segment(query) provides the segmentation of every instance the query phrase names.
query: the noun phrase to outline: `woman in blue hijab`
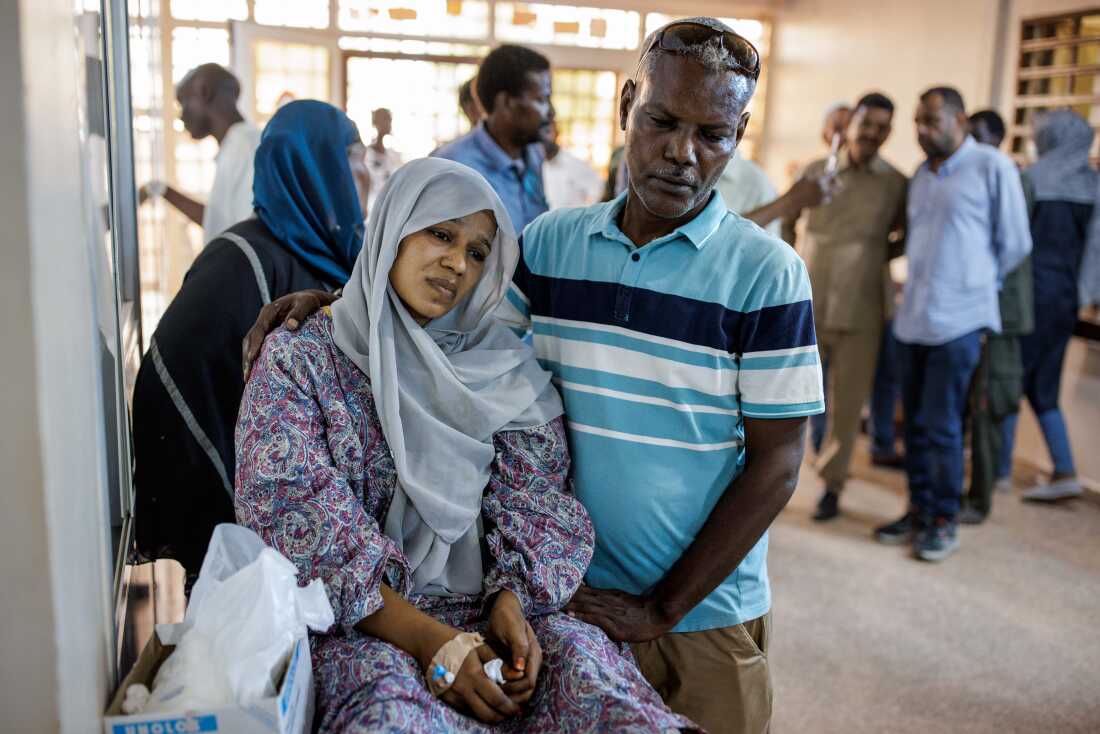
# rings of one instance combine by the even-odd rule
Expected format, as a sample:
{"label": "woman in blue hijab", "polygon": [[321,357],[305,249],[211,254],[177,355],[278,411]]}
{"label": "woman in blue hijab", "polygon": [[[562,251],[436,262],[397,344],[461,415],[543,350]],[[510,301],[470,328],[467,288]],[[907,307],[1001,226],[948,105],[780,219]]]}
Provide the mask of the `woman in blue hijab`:
{"label": "woman in blue hijab", "polygon": [[288,103],[266,125],[254,162],[253,192],[255,216],[231,227],[204,247],[155,330],[135,383],[133,410],[136,508],[135,527],[139,550],[148,558],[176,558],[192,576],[198,572],[214,525],[233,521],[234,428],[243,391],[241,341],[265,303],[285,294],[306,289],[334,290],[346,283],[362,245],[369,179],[364,160],[365,150],[354,122],[332,105],[312,100]]}

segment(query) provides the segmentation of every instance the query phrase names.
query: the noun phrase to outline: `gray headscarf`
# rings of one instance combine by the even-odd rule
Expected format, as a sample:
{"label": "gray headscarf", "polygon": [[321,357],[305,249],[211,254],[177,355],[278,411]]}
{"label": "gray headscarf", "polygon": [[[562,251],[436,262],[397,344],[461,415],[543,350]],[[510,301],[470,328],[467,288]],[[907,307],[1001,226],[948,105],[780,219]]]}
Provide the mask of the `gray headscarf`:
{"label": "gray headscarf", "polygon": [[1036,116],[1034,137],[1039,160],[1027,170],[1027,175],[1034,187],[1036,201],[1061,201],[1090,204],[1097,202],[1098,174],[1089,164],[1089,153],[1094,137],[1094,131],[1087,121],[1076,113],[1068,109],[1057,109]]}
{"label": "gray headscarf", "polygon": [[[478,521],[494,455],[493,436],[498,431],[538,426],[563,414],[561,401],[546,372],[537,364],[533,350],[491,315],[507,293],[520,253],[509,217],[494,189],[474,170],[448,160],[433,158],[412,161],[394,173],[382,190],[371,213],[366,239],[342,296],[333,306],[334,342],[370,379],[376,409],[397,470],[398,484],[383,530],[403,550],[413,572],[413,587],[418,594],[480,593],[483,578]],[[493,212],[498,228],[480,280],[468,296],[445,315],[421,327],[411,316],[388,281],[402,239],[426,227],[483,210]]]}

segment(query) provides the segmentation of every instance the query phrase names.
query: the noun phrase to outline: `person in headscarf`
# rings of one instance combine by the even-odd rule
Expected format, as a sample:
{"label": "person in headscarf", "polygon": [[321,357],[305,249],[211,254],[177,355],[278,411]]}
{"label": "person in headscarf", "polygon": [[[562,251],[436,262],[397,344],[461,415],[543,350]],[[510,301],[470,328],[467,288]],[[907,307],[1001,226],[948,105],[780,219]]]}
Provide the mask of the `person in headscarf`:
{"label": "person in headscarf", "polygon": [[[305,320],[296,330],[278,329],[266,339],[246,386],[237,428],[236,519],[297,564],[300,580],[323,579],[337,618],[332,630],[311,637],[321,732],[416,731],[483,732],[490,723],[505,731],[663,731],[694,726],[668,710],[635,666],[601,631],[560,612],[579,586],[594,552],[593,525],[567,484],[570,463],[559,395],[529,347],[491,315],[506,294],[520,255],[511,221],[498,196],[480,175],[460,163],[434,158],[413,161],[397,171],[380,194],[369,221],[367,239],[340,300]],[[489,677],[493,659],[504,669],[495,681]]]}
{"label": "person in headscarf", "polygon": [[154,331],[134,385],[133,434],[135,457],[135,527],[138,549],[147,559],[175,558],[191,576],[197,575],[215,524],[233,520],[234,428],[243,387],[240,341],[265,304],[282,295],[304,289],[335,290],[347,280],[362,243],[364,205],[370,183],[363,163],[365,150],[355,125],[341,110],[318,101],[294,101],[282,107],[268,123],[255,157],[253,191],[255,216],[231,227],[204,247]]}
{"label": "person in headscarf", "polygon": [[[1068,433],[1058,400],[1064,355],[1078,317],[1078,282],[1083,254],[1094,217],[1100,180],[1088,160],[1095,132],[1084,118],[1066,108],[1036,116],[1035,139],[1039,160],[1024,172],[1025,191],[1029,203],[1031,234],[1033,241],[1032,266],[1033,270],[1035,327],[1032,333],[1021,338],[1025,394],[1040,424],[1055,469],[1050,481],[1025,490],[1023,497],[1030,500],[1052,501],[1081,495],[1082,489],[1076,474]],[[1004,444],[998,474],[1006,483],[1010,480],[1012,451],[1018,416],[1012,415],[1003,422]]]}

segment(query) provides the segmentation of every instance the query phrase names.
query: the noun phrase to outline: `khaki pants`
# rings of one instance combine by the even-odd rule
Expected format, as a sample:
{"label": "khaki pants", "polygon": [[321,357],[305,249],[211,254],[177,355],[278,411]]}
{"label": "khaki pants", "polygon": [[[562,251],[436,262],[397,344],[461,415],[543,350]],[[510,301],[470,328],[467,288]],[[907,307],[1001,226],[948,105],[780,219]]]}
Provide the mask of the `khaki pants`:
{"label": "khaki pants", "polygon": [[711,734],[764,734],[769,731],[772,706],[772,690],[767,658],[770,629],[770,614],[739,625],[696,632],[667,634],[653,641],[631,645],[641,671],[673,711],[688,717]]}
{"label": "khaki pants", "polygon": [[851,331],[819,330],[817,336],[822,360],[828,362],[828,379],[830,384],[826,385],[827,431],[815,466],[829,490],[838,490],[842,488],[847,478],[853,450],[858,436],[862,409],[870,394],[881,338],[881,328],[864,331]]}

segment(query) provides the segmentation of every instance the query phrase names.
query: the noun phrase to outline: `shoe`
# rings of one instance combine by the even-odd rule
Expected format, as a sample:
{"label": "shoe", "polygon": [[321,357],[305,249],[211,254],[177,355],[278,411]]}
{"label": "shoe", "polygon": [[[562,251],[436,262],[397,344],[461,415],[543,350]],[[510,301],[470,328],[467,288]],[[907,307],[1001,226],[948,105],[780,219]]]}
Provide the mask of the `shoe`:
{"label": "shoe", "polygon": [[827,489],[820,498],[815,512],[811,519],[819,522],[829,520],[834,518],[839,514],[838,505],[839,497],[838,493]]}
{"label": "shoe", "polygon": [[872,454],[871,461],[872,465],[885,468],[896,469],[904,469],[905,463],[905,459],[904,455],[900,455],[896,454]]}
{"label": "shoe", "polygon": [[1013,487],[1012,481],[1010,477],[1003,477],[996,480],[994,486],[995,492],[1003,494],[1011,494]]}
{"label": "shoe", "polygon": [[1083,492],[1080,482],[1074,476],[1073,477],[1038,485],[1022,493],[1021,498],[1029,501],[1051,502],[1080,496]]}
{"label": "shoe", "polygon": [[959,524],[978,525],[984,522],[987,517],[987,513],[982,512],[971,506],[962,507],[956,519]]}
{"label": "shoe", "polygon": [[913,511],[909,511],[899,519],[891,523],[877,528],[874,533],[875,538],[878,542],[889,545],[899,545],[911,542],[917,533],[923,529],[924,523],[920,517]]}
{"label": "shoe", "polygon": [[938,562],[943,560],[958,549],[958,542],[955,522],[946,518],[938,518],[921,532],[914,544],[914,552],[917,558],[930,562]]}

